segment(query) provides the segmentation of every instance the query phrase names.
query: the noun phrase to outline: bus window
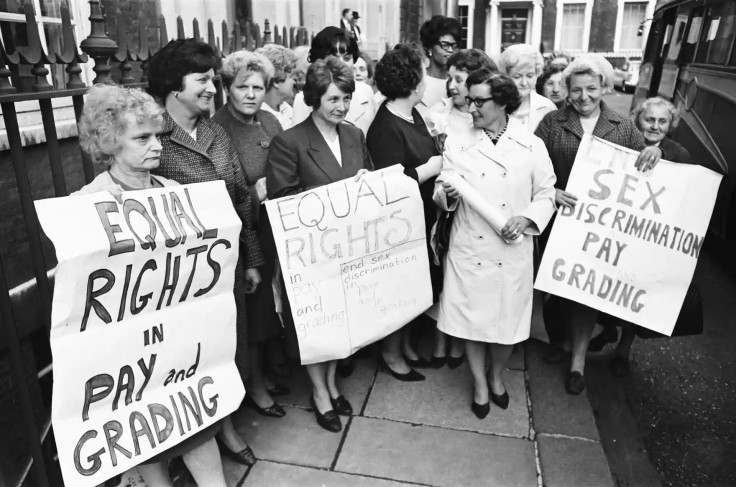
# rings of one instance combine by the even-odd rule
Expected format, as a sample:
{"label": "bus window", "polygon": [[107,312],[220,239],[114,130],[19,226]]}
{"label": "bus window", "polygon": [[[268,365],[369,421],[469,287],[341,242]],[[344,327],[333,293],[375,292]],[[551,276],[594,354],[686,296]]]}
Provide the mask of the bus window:
{"label": "bus window", "polygon": [[688,64],[694,61],[695,55],[703,25],[703,19],[704,9],[702,8],[693,10],[692,16],[686,40],[681,59],[681,65]]}
{"label": "bus window", "polygon": [[684,37],[687,20],[687,14],[679,14],[676,19],[673,31],[673,34],[667,54],[666,59],[668,61],[675,62],[679,55]]}
{"label": "bus window", "polygon": [[704,28],[704,37],[698,49],[696,63],[717,64],[722,65],[726,63],[734,37],[736,33],[736,3],[730,1],[716,4],[710,7],[706,20]]}

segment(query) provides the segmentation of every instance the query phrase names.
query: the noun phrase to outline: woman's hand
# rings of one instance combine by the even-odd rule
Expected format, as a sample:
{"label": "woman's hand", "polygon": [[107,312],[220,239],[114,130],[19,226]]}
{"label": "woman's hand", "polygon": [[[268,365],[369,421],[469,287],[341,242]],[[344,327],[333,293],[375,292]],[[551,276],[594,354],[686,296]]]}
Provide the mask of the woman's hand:
{"label": "woman's hand", "polygon": [[443,165],[442,156],[431,156],[427,162],[421,165],[416,168],[417,176],[417,180],[419,184],[422,184],[428,180],[439,175]]}
{"label": "woman's hand", "polygon": [[640,153],[634,166],[641,172],[645,172],[654,168],[657,164],[661,158],[662,152],[660,148],[655,146],[648,146],[640,152]]}
{"label": "woman's hand", "polygon": [[259,270],[256,268],[250,268],[245,270],[245,293],[250,294],[254,293],[261,282],[261,278]]}
{"label": "woman's hand", "polygon": [[523,216],[514,216],[509,219],[501,230],[501,237],[507,240],[514,240],[524,232],[531,224],[531,220]]}
{"label": "woman's hand", "polygon": [[459,192],[451,183],[444,181],[442,181],[442,188],[448,198],[458,199],[462,198]]}
{"label": "woman's hand", "polygon": [[266,177],[262,177],[255,183],[255,188],[259,202],[263,202],[267,198],[267,194]]}
{"label": "woman's hand", "polygon": [[360,181],[360,180],[363,176],[369,172],[367,169],[363,168],[364,169],[360,169],[356,174],[354,178],[355,183],[356,182]]}
{"label": "woman's hand", "polygon": [[576,205],[577,197],[571,193],[561,189],[555,188],[556,193],[555,196],[555,202],[557,206],[567,207],[571,209],[574,209]]}

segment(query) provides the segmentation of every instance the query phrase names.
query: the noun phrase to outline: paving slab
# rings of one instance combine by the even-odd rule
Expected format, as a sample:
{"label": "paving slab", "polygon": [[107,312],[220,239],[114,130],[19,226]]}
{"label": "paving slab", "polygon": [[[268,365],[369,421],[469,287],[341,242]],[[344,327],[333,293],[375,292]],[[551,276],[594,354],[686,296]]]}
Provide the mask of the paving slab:
{"label": "paving slab", "polygon": [[[247,466],[235,462],[227,457],[222,457],[222,464],[227,487],[234,487],[239,485],[248,470]],[[191,487],[196,487],[196,484]]]}
{"label": "paving slab", "polygon": [[242,485],[246,487],[290,487],[299,486],[342,487],[346,486],[357,487],[399,487],[412,485],[400,482],[357,475],[276,463],[263,461],[259,461],[253,467]]}
{"label": "paving slab", "polygon": [[533,443],[528,440],[437,428],[369,418],[354,417],[335,468],[337,471],[437,486],[537,486],[536,462]]}
{"label": "paving slab", "polygon": [[479,420],[470,409],[473,391],[472,377],[466,365],[453,370],[447,367],[436,369],[422,369],[422,373],[426,376],[426,380],[418,382],[402,382],[395,379],[386,372],[382,371],[378,374],[365,410],[364,416],[434,426],[527,438],[530,434],[526,391],[523,372],[506,370],[504,378],[510,398],[509,409],[503,410],[491,404],[491,411],[485,419]]}
{"label": "paving slab", "polygon": [[513,370],[525,370],[525,343],[521,343],[515,346],[507,364],[507,368]]}
{"label": "paving slab", "polygon": [[[282,418],[275,418],[263,416],[248,408],[241,409],[234,418],[236,429],[249,444],[252,448],[257,458],[292,464],[324,468],[329,468],[333,462],[345,430],[339,433],[332,433],[325,430],[316,423],[314,413],[300,408],[290,407],[285,407],[287,415]],[[347,422],[343,417],[343,428]]]}
{"label": "paving slab", "polygon": [[544,487],[587,487],[591,486],[600,487],[613,486],[614,484],[605,454],[600,443],[594,441],[538,435],[537,439],[539,446],[539,453]]}
{"label": "paving slab", "polygon": [[[352,405],[356,413],[360,411],[372,383],[376,368],[376,362],[372,357],[356,358],[356,368],[349,378],[337,377],[337,384],[339,389]],[[312,393],[312,386],[304,366],[299,366],[292,373],[291,377],[278,380],[282,384],[288,386],[291,390],[289,395],[275,398],[279,404],[306,408],[310,407],[310,397]]]}
{"label": "paving slab", "polygon": [[572,395],[565,392],[564,384],[567,368],[567,364],[545,364],[542,359],[549,345],[533,340],[528,340],[526,346],[526,362],[529,378],[529,386],[532,408],[533,427],[537,433],[561,434],[568,436],[599,440],[599,435],[592,409],[587,396],[585,392],[579,395]]}

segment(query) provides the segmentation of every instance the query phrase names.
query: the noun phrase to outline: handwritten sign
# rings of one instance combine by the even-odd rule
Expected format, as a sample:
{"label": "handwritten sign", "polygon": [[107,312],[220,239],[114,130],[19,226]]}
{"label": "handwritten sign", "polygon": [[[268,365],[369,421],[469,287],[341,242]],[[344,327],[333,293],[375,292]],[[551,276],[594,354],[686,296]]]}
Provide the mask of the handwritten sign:
{"label": "handwritten sign", "polygon": [[579,149],[566,190],[579,198],[575,210],[560,208],[544,253],[535,285],[538,289],[570,299],[666,335],[671,335],[701,251],[720,182],[721,176],[703,167],[662,161],[653,170],[643,173],[636,170],[634,166],[638,153],[596,138],[585,138]]}
{"label": "handwritten sign", "polygon": [[298,337],[302,363],[307,364],[346,357],[366,345],[387,336],[426,310],[432,301],[422,202],[416,182],[405,176],[399,165],[367,174],[358,182],[349,179],[268,202],[267,206]]}
{"label": "handwritten sign", "polygon": [[234,362],[236,309],[233,296],[234,272],[238,256],[240,223],[222,181],[123,193],[121,204],[107,192],[38,201],[35,206],[43,229],[55,245],[58,260],[52,310],[51,345],[54,367],[52,419],[62,473],[66,485],[95,486],[171,447],[221,419],[237,408],[245,393]]}

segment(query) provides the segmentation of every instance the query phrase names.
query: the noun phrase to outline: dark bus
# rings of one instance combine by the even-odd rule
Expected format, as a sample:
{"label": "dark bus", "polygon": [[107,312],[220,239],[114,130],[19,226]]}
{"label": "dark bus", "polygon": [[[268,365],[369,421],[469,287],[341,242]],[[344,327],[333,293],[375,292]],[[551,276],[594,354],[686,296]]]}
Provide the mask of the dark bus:
{"label": "dark bus", "polygon": [[720,188],[710,225],[708,243],[722,257],[726,257],[732,270],[736,261],[736,254],[733,250],[736,240],[736,121],[736,0],[660,0],[656,6],[634,96],[634,106],[648,97],[660,96],[673,102],[683,116],[680,125],[669,135],[687,148],[696,162],[724,175]]}

